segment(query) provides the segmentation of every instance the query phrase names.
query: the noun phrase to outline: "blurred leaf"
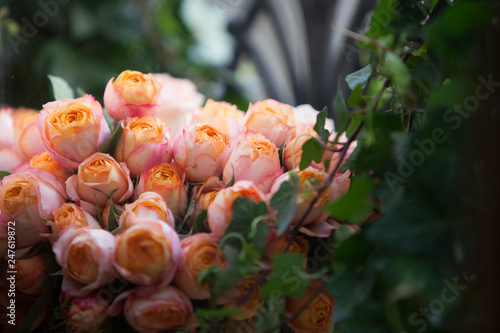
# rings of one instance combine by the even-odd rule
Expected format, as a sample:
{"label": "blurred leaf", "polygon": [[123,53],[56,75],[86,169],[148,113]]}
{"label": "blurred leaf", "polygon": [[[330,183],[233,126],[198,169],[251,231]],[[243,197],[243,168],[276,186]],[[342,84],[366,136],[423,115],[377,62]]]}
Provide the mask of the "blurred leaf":
{"label": "blurred leaf", "polygon": [[299,253],[282,253],[275,256],[272,260],[274,271],[273,275],[268,279],[261,291],[262,298],[268,299],[271,298],[276,291],[280,291],[284,295],[296,298],[301,297],[309,284],[308,280],[304,278],[305,273],[303,269],[304,259]]}
{"label": "blurred leaf", "polygon": [[207,219],[207,211],[208,210],[204,209],[196,216],[194,223],[194,229],[195,233],[206,232],[210,232],[209,227],[208,229],[208,224],[206,223]]}
{"label": "blurred leaf", "polygon": [[11,172],[7,171],[0,171],[0,179],[2,179],[7,176],[11,174]]}
{"label": "blurred leaf", "polygon": [[385,57],[386,62],[380,66],[380,72],[387,75],[392,78],[397,90],[399,94],[404,94],[407,92],[409,85],[411,81],[411,77],[407,67],[403,61],[399,57],[392,53],[388,52]]}
{"label": "blurred leaf", "polygon": [[56,101],[67,99],[74,99],[75,97],[73,90],[65,80],[60,77],[51,75],[47,75],[51,83],[53,91],[53,94]]}
{"label": "blurred leaf", "polygon": [[114,148],[118,142],[123,132],[123,128],[121,125],[117,126],[111,137],[99,148],[99,152],[111,154]]}
{"label": "blurred leaf", "polygon": [[352,73],[346,76],[346,81],[350,89],[353,90],[357,87],[356,86],[360,85],[362,89],[365,89],[367,85],[369,79],[372,73],[372,66],[373,65],[369,64],[368,65],[355,72]]}
{"label": "blurred leaf", "polygon": [[358,84],[352,91],[347,101],[347,105],[352,108],[357,107],[360,102],[362,98],[363,93],[363,89],[361,84]]}
{"label": "blurred leaf", "polygon": [[373,179],[356,177],[351,181],[351,185],[348,192],[343,196],[334,202],[327,205],[326,209],[333,217],[349,221],[353,223],[358,223],[363,221],[373,209],[374,203],[370,200],[374,186]]}
{"label": "blurred leaf", "polygon": [[335,124],[335,128],[336,132],[340,133],[345,131],[348,122],[350,117],[349,116],[347,106],[343,94],[341,90],[339,90],[336,95],[334,99],[333,106],[335,118],[336,119]]}

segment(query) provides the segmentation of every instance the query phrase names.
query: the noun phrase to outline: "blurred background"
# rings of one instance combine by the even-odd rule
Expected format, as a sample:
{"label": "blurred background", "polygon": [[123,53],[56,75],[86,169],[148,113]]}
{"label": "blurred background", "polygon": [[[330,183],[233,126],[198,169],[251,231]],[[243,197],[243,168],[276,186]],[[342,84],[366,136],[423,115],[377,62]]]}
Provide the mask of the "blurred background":
{"label": "blurred background", "polygon": [[144,72],[169,72],[172,76],[192,79],[204,95],[215,100],[227,100],[246,110],[249,102],[270,98],[294,105],[308,103],[319,109],[330,105],[337,89],[348,90],[343,78],[358,67],[360,63],[356,44],[336,31],[332,23],[358,32],[363,30],[377,1],[291,0],[87,0],[39,0],[35,1],[1,0],[0,5],[0,26],[1,34],[0,57],[0,104],[38,108],[52,99],[47,74],[55,75],[66,79],[71,85],[93,95],[100,102],[107,82],[124,70],[129,69]]}

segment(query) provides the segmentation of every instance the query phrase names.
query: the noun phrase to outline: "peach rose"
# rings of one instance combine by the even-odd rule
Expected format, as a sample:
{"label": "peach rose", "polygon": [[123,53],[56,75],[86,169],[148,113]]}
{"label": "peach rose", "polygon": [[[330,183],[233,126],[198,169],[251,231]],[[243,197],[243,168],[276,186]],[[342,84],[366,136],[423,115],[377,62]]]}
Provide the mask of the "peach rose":
{"label": "peach rose", "polygon": [[233,218],[233,205],[236,198],[241,197],[250,199],[256,202],[265,201],[265,195],[252,181],[239,181],[231,187],[220,190],[211,204],[209,205],[207,213],[208,223],[210,229],[216,240],[220,240],[223,236],[226,230]]}
{"label": "peach rose", "polygon": [[194,83],[188,79],[183,79],[175,78],[167,74],[161,73],[157,73],[153,75],[159,81],[162,86],[159,101],[160,107],[157,115],[170,129],[170,134],[175,135],[180,132],[181,129],[190,123],[191,111],[202,106],[205,99],[203,95],[198,92]]}
{"label": "peach rose", "polygon": [[258,133],[263,135],[278,147],[282,145],[284,141],[294,130],[295,124],[293,108],[289,105],[281,103],[271,99],[267,99],[250,105],[248,110],[241,121],[241,123],[245,133],[250,132]]}
{"label": "peach rose", "polygon": [[130,117],[134,117],[155,116],[158,111],[158,104],[162,85],[158,81],[151,73],[146,74],[136,71],[125,70],[121,73],[113,83],[114,78],[110,79],[106,87],[104,95],[104,105],[109,115],[116,120],[121,120]]}
{"label": "peach rose", "polygon": [[43,110],[39,113],[37,125],[42,137],[42,141],[49,155],[59,164],[66,168],[74,170],[77,169],[79,164],[94,153],[98,151],[99,147],[112,135],[106,122],[101,105],[91,95],[85,95],[76,99],[69,99],[47,103],[43,106]]}
{"label": "peach rose", "polygon": [[[288,325],[297,333],[330,333],[333,326],[333,315],[335,308],[335,300],[328,292],[320,292],[313,300],[301,313],[297,318],[291,321]],[[318,291],[308,288],[302,296],[296,299],[291,298],[287,299],[286,310],[287,315],[291,316],[300,311],[305,305]]]}
{"label": "peach rose", "polygon": [[[292,235],[284,234],[278,237],[275,232],[269,238],[266,244],[265,255],[271,259],[275,256],[279,254],[283,253]],[[309,250],[310,246],[308,241],[302,236],[297,236],[292,242],[290,246],[287,251],[287,253],[297,253],[301,255],[304,260],[304,265],[307,261],[307,257]]]}
{"label": "peach rose", "polygon": [[75,297],[71,299],[70,304],[67,309],[64,309],[63,314],[63,318],[66,322],[66,327],[70,332],[89,333],[97,332],[101,324],[108,318],[107,313],[109,306],[108,301],[98,297],[97,293],[94,292],[84,297]]}
{"label": "peach rose", "polygon": [[80,206],[90,213],[94,213],[95,205],[99,205],[99,207],[104,208],[109,197],[115,202],[119,203],[123,202],[132,196],[133,192],[133,185],[129,175],[129,171],[125,164],[116,162],[110,155],[101,153],[95,153],[82,162],[78,168],[78,174],[70,177],[66,183],[66,190],[69,197],[76,200],[80,200]]}
{"label": "peach rose", "polygon": [[222,268],[226,268],[226,262],[224,257],[222,251],[218,249],[218,243],[214,241],[212,235],[205,233],[197,233],[182,240],[181,244],[184,262],[176,276],[174,282],[179,289],[191,299],[199,300],[210,298],[209,284],[199,285],[198,280],[200,272],[212,266],[217,265]]}
{"label": "peach rose", "polygon": [[165,222],[173,228],[175,227],[175,220],[172,213],[161,196],[154,192],[144,192],[139,196],[137,200],[132,203],[125,205],[125,209],[120,217],[120,225],[124,225],[125,229],[131,226],[136,222],[145,219]]}
{"label": "peach rose", "polygon": [[207,123],[213,126],[225,134],[229,136],[230,133],[237,129],[240,121],[244,117],[245,113],[237,108],[237,106],[227,102],[221,101],[222,102],[217,102],[211,99],[208,99],[203,107],[194,110],[191,124],[203,123]]}
{"label": "peach rose", "polygon": [[189,299],[179,290],[172,286],[165,286],[161,288],[156,288],[140,286],[136,288],[122,293],[115,299],[108,312],[108,315],[115,316],[121,313],[122,309],[127,322],[136,330],[141,333],[178,332],[183,331],[194,332],[197,325],[197,321],[194,315],[192,305]]}
{"label": "peach rose", "polygon": [[71,226],[78,227],[88,227],[96,229],[102,229],[100,224],[94,217],[84,210],[73,203],[64,203],[61,207],[57,208],[52,211],[53,217],[54,215],[53,221],[49,221],[47,224],[51,227],[51,232],[55,235],[59,235],[62,231],[64,229]]}
{"label": "peach rose", "polygon": [[280,165],[278,148],[270,141],[260,134],[247,134],[234,148],[225,163],[223,171],[223,180],[227,183],[234,177],[234,181],[247,180],[251,180],[265,193],[269,192],[272,185],[276,178],[283,174],[283,169]]}
{"label": "peach rose", "polygon": [[118,162],[125,162],[131,173],[131,177],[135,179],[140,172],[147,170],[158,164],[171,162],[172,158],[172,153],[169,138],[168,129],[160,119],[148,116],[140,118],[128,118],[121,123],[124,128],[123,133],[118,142],[115,151],[115,156]]}
{"label": "peach rose", "polygon": [[[300,133],[287,143],[283,153],[285,169],[292,170],[299,167],[302,156],[302,151],[303,145],[313,137],[319,138],[319,136],[313,129],[308,127],[301,133]],[[322,158],[322,162],[318,163],[313,161],[314,166],[319,168],[323,168],[324,163],[323,161],[327,160],[331,160],[334,154],[339,154],[333,152],[330,150],[325,149]],[[335,146],[330,146],[333,148],[338,148]]]}
{"label": "peach rose", "polygon": [[[299,189],[301,193],[297,197],[297,210],[294,219],[292,220],[291,225],[298,223],[318,192],[317,188],[324,184],[328,176],[324,171],[316,169],[311,166],[301,171],[296,171],[300,179]],[[313,208],[306,217],[302,224],[304,226],[314,223],[320,223],[326,220],[328,214],[325,210],[325,206],[340,196],[348,190],[350,182],[349,176],[351,172],[347,171],[343,175],[335,178],[330,187],[323,191],[321,195],[314,205]],[[273,194],[277,192],[282,183],[289,180],[289,174],[287,173],[277,179],[272,186],[270,193]]]}
{"label": "peach rose", "polygon": [[25,159],[29,159],[36,155],[45,151],[45,149],[37,123],[38,111],[34,109],[22,108],[17,108],[13,114],[14,121],[13,125],[15,146],[14,147],[18,154]]}
{"label": "peach rose", "polygon": [[59,239],[54,243],[52,248],[57,262],[62,268],[63,276],[62,291],[67,293],[75,297],[82,297],[99,288],[103,287],[117,276],[116,272],[113,265],[113,257],[115,240],[113,235],[108,231],[101,229],[94,229],[86,227],[76,227],[72,226],[63,230],[60,235]]}
{"label": "peach rose", "polygon": [[56,179],[60,182],[63,187],[65,187],[66,180],[72,175],[72,172],[67,169],[63,167],[53,160],[47,152],[43,152],[43,153],[35,155],[30,159],[29,163],[29,167],[44,170],[54,175]]}
{"label": "peach rose", "polygon": [[136,219],[142,221],[133,221],[133,225],[126,229],[116,239],[116,246],[114,254],[114,264],[119,273],[128,281],[136,284],[149,286],[154,285],[164,286],[170,283],[174,277],[183,260],[179,237],[173,228],[168,225],[157,220],[143,219]]}
{"label": "peach rose", "polygon": [[136,192],[138,195],[150,191],[158,193],[164,200],[174,216],[181,218],[183,217],[187,209],[188,202],[187,191],[184,183],[185,177],[184,173],[177,163],[163,163],[141,174],[140,179],[136,187]]}
{"label": "peach rose", "polygon": [[173,155],[174,159],[183,169],[188,179],[192,182],[198,183],[204,181],[213,176],[220,177],[222,173],[222,165],[223,153],[228,143],[227,136],[211,125],[202,123],[193,125],[183,128],[181,132],[176,135],[173,140]]}
{"label": "peach rose", "polygon": [[[242,311],[230,317],[235,320],[244,320],[255,317],[260,308],[264,305],[264,301],[260,295],[263,284],[262,283],[254,289],[246,301],[238,307]],[[236,289],[237,293],[235,297],[236,301],[244,297],[246,294],[254,285],[258,280],[257,278],[243,278],[238,284],[235,289]],[[230,309],[231,308],[236,306],[235,302],[230,301],[223,306]]]}
{"label": "peach rose", "polygon": [[29,257],[25,259],[16,259],[15,266],[15,271],[17,271],[16,278],[16,289],[28,295],[39,296],[42,294],[42,286],[43,282],[46,272],[45,268],[46,254],[44,253],[40,253],[33,256]]}
{"label": "peach rose", "polygon": [[66,201],[66,194],[61,185],[54,176],[44,170],[30,169],[23,173],[9,175],[2,180],[2,185],[0,188],[0,209],[4,218],[9,221],[15,221],[16,235],[16,243],[18,248],[26,247],[34,244],[44,239],[41,234],[48,233],[48,228],[44,220],[52,220],[52,210],[61,206]]}

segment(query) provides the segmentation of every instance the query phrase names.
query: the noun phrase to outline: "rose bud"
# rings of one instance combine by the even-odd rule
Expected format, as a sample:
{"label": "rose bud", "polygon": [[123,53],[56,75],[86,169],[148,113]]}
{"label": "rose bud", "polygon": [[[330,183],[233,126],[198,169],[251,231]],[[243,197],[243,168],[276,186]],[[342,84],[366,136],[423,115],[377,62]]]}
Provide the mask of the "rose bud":
{"label": "rose bud", "polygon": [[125,70],[121,73],[113,83],[114,78],[110,79],[106,87],[104,95],[104,105],[109,115],[116,120],[121,120],[130,117],[134,117],[155,116],[158,111],[158,107],[161,85],[152,73],[146,74],[136,71]]}
{"label": "rose bud", "polygon": [[61,207],[57,208],[52,211],[54,217],[52,222],[47,223],[51,228],[51,232],[55,235],[59,235],[62,231],[64,229],[70,226],[79,227],[88,227],[96,229],[102,229],[100,224],[94,217],[84,210],[73,203],[64,203]]}
{"label": "rose bud", "polygon": [[225,188],[225,184],[216,177],[210,177],[201,185],[195,186],[192,191],[193,195],[192,200],[195,200],[192,214],[189,217],[187,221],[188,228],[194,227],[193,226],[197,216],[204,210],[208,210],[209,205],[213,202],[217,194],[221,189]]}
{"label": "rose bud", "polygon": [[[108,199],[106,203],[106,205],[102,211],[101,218],[102,227],[108,230],[109,230],[110,226],[109,221],[111,210],[112,204],[111,206],[112,201]],[[123,206],[113,203],[114,206],[118,211],[113,211],[113,214],[115,214],[119,215],[119,211],[124,211],[123,210]],[[115,215],[116,220],[118,221],[121,215],[117,216]],[[115,225],[111,227],[116,227]]]}
{"label": "rose bud", "polygon": [[223,171],[223,179],[227,184],[233,177],[236,182],[242,180],[251,180],[265,193],[269,192],[274,180],[283,174],[283,169],[280,165],[278,148],[270,141],[260,134],[248,134],[235,146],[225,164]]}
{"label": "rose bud", "polygon": [[37,123],[38,111],[34,109],[22,108],[17,108],[13,114],[14,121],[13,125],[15,145],[14,147],[18,154],[25,159],[29,159],[36,155],[45,151],[45,149]]}
{"label": "rose bud", "polygon": [[231,187],[220,190],[211,204],[209,205],[207,213],[208,222],[210,229],[216,240],[220,240],[223,236],[226,230],[233,218],[233,205],[236,198],[241,197],[247,198],[252,200],[255,202],[265,201],[265,196],[253,182],[247,181],[239,181]]}
{"label": "rose bud", "polygon": [[184,262],[176,276],[174,282],[177,287],[191,299],[198,300],[210,298],[209,284],[198,285],[198,279],[200,272],[212,266],[216,265],[222,268],[226,268],[226,262],[224,257],[222,251],[218,249],[218,243],[214,241],[212,235],[205,233],[197,233],[182,240],[181,244]]}
{"label": "rose bud", "polygon": [[35,155],[30,159],[29,163],[29,167],[44,170],[54,175],[56,179],[60,182],[63,187],[65,187],[66,180],[72,175],[72,172],[67,169],[63,167],[53,160],[47,152],[43,152],[43,153]]}
{"label": "rose bud", "polygon": [[172,213],[161,196],[154,192],[144,192],[139,196],[137,200],[132,203],[125,205],[125,209],[120,217],[120,225],[124,224],[125,228],[132,226],[136,222],[145,219],[165,222],[173,228],[175,227],[175,220]]}
{"label": "rose bud", "polygon": [[141,333],[178,332],[192,332],[196,329],[197,323],[190,300],[179,290],[172,286],[167,286],[160,288],[156,288],[140,286],[122,293],[116,298],[108,311],[108,315],[115,316],[122,312],[122,309],[127,322],[136,330]]}
{"label": "rose bud", "polygon": [[133,192],[133,184],[130,178],[129,171],[125,164],[116,162],[110,155],[101,153],[95,153],[82,162],[78,168],[78,174],[70,177],[66,183],[66,190],[69,197],[76,200],[80,200],[80,206],[90,213],[94,213],[95,205],[99,205],[100,208],[104,208],[108,198],[112,198],[113,202],[119,203],[123,202],[132,196]]}
{"label": "rose bud", "polygon": [[[236,296],[236,301],[237,301],[245,296],[251,288],[255,288],[245,302],[238,307],[242,311],[231,316],[232,319],[237,320],[245,320],[256,316],[256,315],[259,310],[263,305],[264,301],[260,295],[263,284],[262,282],[258,287],[253,287],[258,280],[257,278],[243,278],[238,284],[235,288],[237,292]],[[232,308],[236,306],[235,302],[231,301],[223,305],[226,308]]]}
{"label": "rose bud", "polygon": [[204,107],[193,110],[193,117],[190,124],[207,123],[213,126],[225,134],[228,135],[235,129],[231,127],[237,127],[242,118],[244,117],[245,113],[237,108],[237,106],[227,102],[217,102],[209,98],[206,102]]}
{"label": "rose bud", "polygon": [[114,236],[108,231],[101,229],[94,229],[86,227],[70,227],[64,229],[61,233],[59,239],[54,243],[52,248],[57,262],[62,268],[63,276],[62,291],[67,293],[75,297],[82,297],[87,295],[92,291],[104,286],[116,277],[117,275],[113,265],[113,257],[115,241]]}
{"label": "rose bud", "polygon": [[172,159],[172,153],[169,140],[168,128],[164,124],[159,118],[149,117],[136,118],[127,118],[122,124],[124,131],[117,144],[115,151],[116,160],[120,162],[125,162],[130,171],[132,177],[134,180],[141,171],[150,169],[156,165],[163,163],[170,163]]}
{"label": "rose bud", "polygon": [[258,133],[263,135],[278,147],[282,145],[285,140],[294,130],[295,124],[293,110],[290,105],[284,104],[271,99],[268,99],[251,105],[241,121],[241,123],[245,133],[252,132]]}
{"label": "rose bud", "polygon": [[[296,299],[290,298],[287,299],[286,310],[287,315],[292,316],[301,311],[300,315],[288,324],[296,333],[330,333],[333,326],[333,315],[335,307],[335,300],[329,293],[324,291],[319,293],[315,290],[308,288],[302,296]],[[311,303],[310,301],[314,297]],[[308,306],[304,309],[302,308]]]}
{"label": "rose bud", "polygon": [[14,120],[12,114],[12,108],[0,108],[0,170],[7,171],[11,172],[23,162],[23,157],[16,152],[14,148],[14,126],[13,128]]}
{"label": "rose bud", "polygon": [[137,195],[150,191],[157,193],[161,196],[174,216],[177,217],[182,218],[187,210],[188,202],[187,191],[184,182],[185,178],[185,174],[177,163],[163,163],[141,174],[140,179],[136,187],[136,191]]}
{"label": "rose bud", "polygon": [[227,136],[212,126],[207,124],[195,124],[184,128],[173,138],[173,155],[174,159],[183,169],[188,179],[192,182],[199,183],[204,181],[213,176],[220,177],[222,173],[222,161],[223,157],[222,153],[228,144]]}
{"label": "rose bud", "polygon": [[100,326],[108,317],[107,312],[109,305],[107,301],[94,292],[85,297],[75,297],[71,299],[70,304],[63,314],[63,318],[66,322],[66,327],[70,332],[89,333],[97,332]]}
{"label": "rose bud", "polygon": [[[276,233],[273,233],[266,243],[265,255],[270,259],[279,254],[283,253],[291,237],[291,234],[284,234],[280,236],[277,236]],[[286,253],[296,253],[300,254],[303,258],[305,264],[307,261],[307,257],[309,250],[310,246],[308,241],[302,236],[297,236],[291,243]]]}
{"label": "rose bud", "polygon": [[16,235],[16,244],[18,248],[30,246],[44,239],[41,234],[48,233],[49,230],[44,220],[52,220],[52,210],[61,206],[66,201],[66,194],[61,185],[54,176],[44,170],[30,169],[23,173],[6,176],[2,181],[2,185],[0,188],[0,209],[3,217],[9,221],[15,221]]}
{"label": "rose bud", "polygon": [[39,113],[37,125],[42,137],[42,141],[48,153],[57,163],[66,168],[74,170],[78,168],[79,164],[94,153],[98,151],[99,147],[111,136],[110,130],[106,122],[101,105],[91,95],[85,95],[76,99],[67,99],[48,103],[43,106],[43,110]]}
{"label": "rose bud", "polygon": [[44,277],[46,273],[45,268],[45,262],[46,254],[39,254],[29,257],[25,259],[16,259],[15,264],[15,271],[17,271],[16,278],[16,289],[28,295],[38,296],[42,294],[42,286]]}
{"label": "rose bud", "polygon": [[160,108],[157,115],[170,129],[170,134],[175,135],[181,131],[181,129],[189,124],[192,110],[193,110],[202,106],[205,99],[205,97],[197,91],[196,85],[188,79],[183,79],[175,78],[167,74],[161,74],[157,73],[153,75],[160,83],[162,87],[159,99]]}
{"label": "rose bud", "polygon": [[178,235],[173,228],[168,225],[157,220],[143,219],[138,218],[136,222],[132,217],[131,222],[132,226],[126,229],[116,238],[116,246],[114,254],[114,263],[117,270],[126,280],[136,284],[148,286],[155,285],[165,286],[171,282],[180,266],[183,262],[182,252]]}

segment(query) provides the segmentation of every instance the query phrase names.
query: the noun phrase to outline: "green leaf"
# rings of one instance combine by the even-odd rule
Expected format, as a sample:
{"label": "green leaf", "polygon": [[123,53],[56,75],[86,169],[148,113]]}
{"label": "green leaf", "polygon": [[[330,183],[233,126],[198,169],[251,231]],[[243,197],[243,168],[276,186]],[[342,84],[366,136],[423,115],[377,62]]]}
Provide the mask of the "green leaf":
{"label": "green leaf", "polygon": [[328,113],[328,108],[324,106],[323,110],[318,113],[315,126],[314,125],[314,129],[319,136],[325,141],[327,140],[330,134],[328,130],[326,129],[325,128],[325,124]]}
{"label": "green leaf", "polygon": [[362,84],[358,84],[352,91],[347,101],[347,105],[352,108],[356,107],[360,103],[361,99],[362,101],[363,89],[361,85]]}
{"label": "green leaf", "polygon": [[352,73],[347,76],[346,77],[346,81],[350,89],[353,90],[357,87],[355,86],[361,85],[362,89],[366,88],[369,79],[372,74],[372,66],[373,65],[369,64],[368,65],[355,72]]}
{"label": "green leaf", "polygon": [[117,126],[111,137],[99,148],[99,152],[104,153],[112,153],[113,150],[115,146],[119,140],[123,132],[123,128],[121,125]]}
{"label": "green leaf", "polygon": [[340,133],[345,131],[348,121],[350,117],[346,103],[343,94],[341,90],[339,90],[336,95],[334,99],[333,106],[335,118],[336,119],[335,124],[335,128],[336,132]]}
{"label": "green leaf", "polygon": [[210,231],[207,224],[206,225],[207,217],[207,210],[202,210],[196,217],[194,223],[194,229],[195,233],[206,232],[210,232]]}
{"label": "green leaf", "polygon": [[261,296],[266,299],[269,299],[273,297],[277,291],[281,292],[283,296],[290,296],[296,298],[302,296],[310,282],[307,278],[303,268],[304,264],[304,258],[298,253],[282,253],[275,256],[272,260],[273,267],[275,270],[274,274],[268,279],[261,291]]}
{"label": "green leaf", "polygon": [[243,311],[239,308],[235,308],[227,307],[226,308],[214,309],[200,309],[196,312],[196,316],[199,317],[207,317],[211,318],[216,321],[219,321],[223,319],[228,318],[232,316],[242,312]]}
{"label": "green leaf", "polygon": [[11,172],[7,171],[0,171],[0,179],[2,179],[7,176],[11,174]]}
{"label": "green leaf", "polygon": [[278,212],[278,228],[277,232],[278,236],[282,234],[287,229],[294,217],[296,212],[296,199],[298,191],[298,185],[289,181],[281,184],[279,190],[275,193],[271,199],[271,207]]}
{"label": "green leaf", "polygon": [[110,128],[111,131],[113,131],[113,123],[114,119],[110,116],[105,108],[103,108],[103,113],[109,128]]}
{"label": "green leaf", "polygon": [[119,224],[119,220],[120,216],[123,212],[122,210],[118,209],[118,208],[111,199],[110,202],[110,207],[108,217],[108,230],[113,230],[117,228]]}
{"label": "green leaf", "polygon": [[362,222],[373,209],[374,203],[370,200],[374,186],[373,179],[356,177],[352,180],[350,188],[347,194],[346,194],[334,202],[327,205],[326,210],[333,216],[342,220],[347,220],[353,223],[357,223]]}
{"label": "green leaf", "polygon": [[47,75],[51,83],[53,91],[53,94],[56,101],[67,99],[74,99],[75,97],[73,90],[65,80],[60,77],[51,75]]}
{"label": "green leaf", "polygon": [[255,323],[255,333],[279,333],[280,329],[269,331],[275,327],[279,327],[282,320],[283,315],[285,311],[286,303],[285,298],[281,297],[277,297],[265,301],[265,305],[260,308],[256,318],[265,318],[265,320],[261,320]]}
{"label": "green leaf", "polygon": [[304,170],[306,168],[311,165],[312,161],[318,162],[318,163],[322,161],[323,154],[324,152],[324,148],[321,143],[318,142],[316,138],[312,138],[305,142],[302,148],[302,155],[299,167],[300,170]]}

